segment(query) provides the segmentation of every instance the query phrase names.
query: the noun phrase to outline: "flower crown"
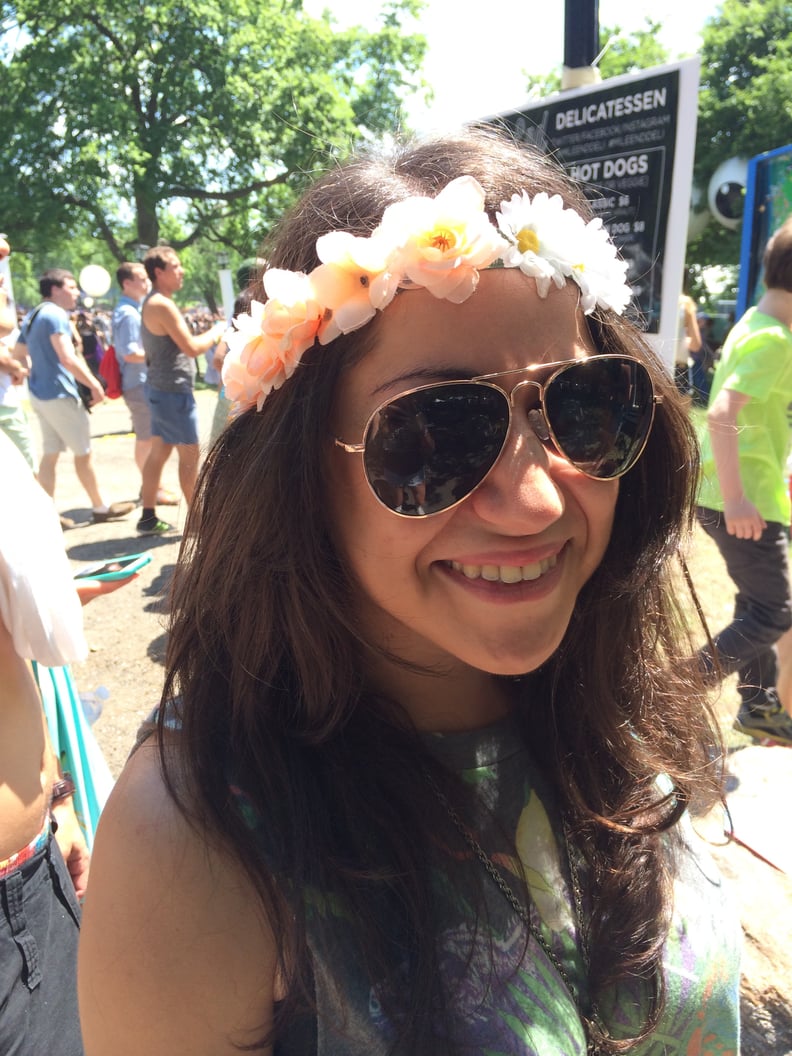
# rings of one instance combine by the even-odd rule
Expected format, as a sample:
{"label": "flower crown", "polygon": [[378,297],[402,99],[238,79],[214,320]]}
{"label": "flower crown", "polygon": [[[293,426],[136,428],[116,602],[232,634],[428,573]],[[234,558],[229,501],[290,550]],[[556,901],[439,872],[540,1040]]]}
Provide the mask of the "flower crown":
{"label": "flower crown", "polygon": [[225,391],[237,411],[262,405],[268,394],[290,378],[304,353],[317,341],[325,346],[339,336],[359,329],[390,304],[398,289],[423,288],[438,298],[461,304],[477,289],[479,270],[493,266],[516,267],[535,280],[539,295],[546,298],[551,282],[561,289],[571,276],[581,290],[581,307],[587,315],[599,306],[622,314],[631,296],[625,280],[627,263],[619,258],[599,217],[587,222],[557,196],[539,192],[532,200],[525,191],[502,203],[495,227],[486,215],[484,190],[474,178],[464,175],[450,182],[435,198],[414,196],[388,206],[378,227],[367,238],[336,230],[320,237],[315,245],[320,264],[308,274],[273,268],[266,271],[263,278],[267,302],[251,301],[250,312],[237,316],[227,336],[229,351],[222,368]]}

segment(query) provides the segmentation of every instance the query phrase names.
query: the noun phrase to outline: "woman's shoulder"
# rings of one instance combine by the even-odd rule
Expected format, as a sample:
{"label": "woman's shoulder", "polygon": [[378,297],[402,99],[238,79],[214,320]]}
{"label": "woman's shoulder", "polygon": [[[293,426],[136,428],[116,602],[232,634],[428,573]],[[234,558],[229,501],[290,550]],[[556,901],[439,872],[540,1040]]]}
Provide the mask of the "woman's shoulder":
{"label": "woman's shoulder", "polygon": [[[268,1028],[272,1011],[276,956],[273,939],[255,890],[241,864],[212,836],[185,815],[174,800],[163,775],[159,746],[154,737],[140,746],[129,759],[106,806],[97,833],[84,916],[80,958],[81,1011],[87,1056],[111,1051],[120,1056],[145,1051],[155,1056],[180,1051],[210,1055],[236,1052],[239,1044],[252,1042]],[[119,1025],[135,1022],[134,1033]]]}

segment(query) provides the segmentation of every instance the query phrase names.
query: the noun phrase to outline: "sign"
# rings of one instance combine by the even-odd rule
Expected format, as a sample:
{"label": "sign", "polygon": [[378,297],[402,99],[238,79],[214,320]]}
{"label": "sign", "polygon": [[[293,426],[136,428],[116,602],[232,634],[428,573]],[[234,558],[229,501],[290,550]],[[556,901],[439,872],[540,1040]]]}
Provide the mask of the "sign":
{"label": "sign", "polygon": [[764,250],[770,237],[792,214],[792,144],[756,156],[749,161],[742,235],[739,279],[736,317],[740,318],[748,308],[756,304],[765,290],[761,281]]}
{"label": "sign", "polygon": [[669,365],[673,362],[690,205],[697,108],[699,61],[694,58],[564,92],[488,120],[508,129],[518,141],[529,142],[557,158],[566,171],[583,186],[595,214],[600,217],[629,266],[628,277],[637,310],[635,320],[649,335],[652,344]]}

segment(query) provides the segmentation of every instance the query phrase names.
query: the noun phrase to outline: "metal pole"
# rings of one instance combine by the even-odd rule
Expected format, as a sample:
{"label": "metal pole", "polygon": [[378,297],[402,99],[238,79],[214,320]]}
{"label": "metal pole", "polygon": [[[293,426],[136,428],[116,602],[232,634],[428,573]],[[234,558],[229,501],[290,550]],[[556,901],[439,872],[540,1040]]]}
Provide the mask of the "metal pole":
{"label": "metal pole", "polygon": [[562,90],[599,82],[601,78],[598,68],[592,65],[599,52],[599,0],[565,0],[564,57],[562,76]]}

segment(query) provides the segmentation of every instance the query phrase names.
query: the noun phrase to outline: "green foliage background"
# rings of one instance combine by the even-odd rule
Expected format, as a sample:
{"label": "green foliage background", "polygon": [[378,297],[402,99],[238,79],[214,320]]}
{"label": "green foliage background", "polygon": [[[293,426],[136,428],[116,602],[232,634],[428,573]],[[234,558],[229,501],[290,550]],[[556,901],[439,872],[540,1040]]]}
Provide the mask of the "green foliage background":
{"label": "green foliage background", "polygon": [[233,263],[255,255],[261,238],[309,179],[355,145],[402,127],[404,94],[422,88],[418,76],[425,49],[424,38],[401,29],[419,12],[422,0],[386,0],[375,30],[338,30],[328,14],[318,19],[305,15],[299,0],[64,0],[55,6],[43,0],[0,0],[0,126],[5,131],[0,163],[3,211],[0,221],[14,248],[14,277],[20,254],[29,253],[39,268],[56,264],[79,270],[74,259],[110,264],[134,256],[136,246],[168,241],[180,252],[191,246],[212,244],[232,251]]}

